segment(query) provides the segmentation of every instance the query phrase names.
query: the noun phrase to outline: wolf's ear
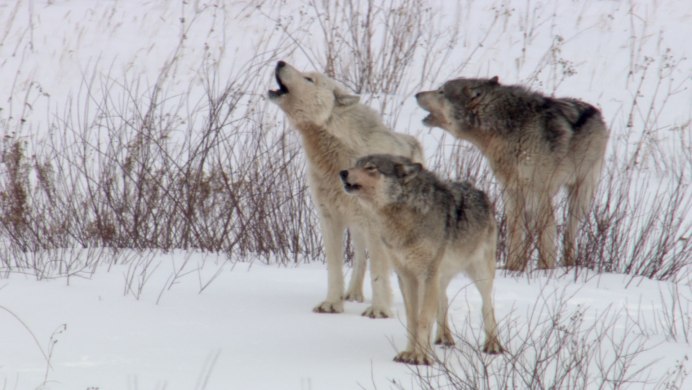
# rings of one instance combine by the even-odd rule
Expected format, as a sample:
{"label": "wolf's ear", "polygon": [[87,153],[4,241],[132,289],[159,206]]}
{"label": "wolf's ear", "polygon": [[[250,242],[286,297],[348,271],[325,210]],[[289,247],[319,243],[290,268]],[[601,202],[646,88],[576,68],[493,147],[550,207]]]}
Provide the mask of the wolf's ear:
{"label": "wolf's ear", "polygon": [[499,78],[497,75],[489,79],[489,84],[494,85],[499,85]]}
{"label": "wolf's ear", "polygon": [[359,102],[360,98],[359,96],[350,94],[340,88],[336,88],[334,91],[334,94],[337,105],[342,106],[348,106],[356,104]]}
{"label": "wolf's ear", "polygon": [[395,164],[395,170],[397,177],[404,179],[404,182],[408,182],[412,179],[423,169],[422,164],[418,163],[410,163],[406,164]]}

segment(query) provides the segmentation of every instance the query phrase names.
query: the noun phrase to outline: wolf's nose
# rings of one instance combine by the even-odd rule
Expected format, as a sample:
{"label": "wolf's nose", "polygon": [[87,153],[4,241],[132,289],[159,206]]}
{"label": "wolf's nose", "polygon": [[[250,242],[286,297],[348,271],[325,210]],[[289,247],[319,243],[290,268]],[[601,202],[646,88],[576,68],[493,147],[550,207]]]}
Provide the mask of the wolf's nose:
{"label": "wolf's nose", "polygon": [[282,61],[278,61],[277,65],[277,69],[280,68],[284,68],[282,67],[286,66],[286,62]]}
{"label": "wolf's nose", "polygon": [[415,94],[415,98],[417,99],[421,98],[419,97],[422,96],[422,92],[419,92]]}
{"label": "wolf's nose", "polygon": [[340,176],[342,180],[346,180],[348,176],[348,170],[342,170],[339,175],[340,175]]}

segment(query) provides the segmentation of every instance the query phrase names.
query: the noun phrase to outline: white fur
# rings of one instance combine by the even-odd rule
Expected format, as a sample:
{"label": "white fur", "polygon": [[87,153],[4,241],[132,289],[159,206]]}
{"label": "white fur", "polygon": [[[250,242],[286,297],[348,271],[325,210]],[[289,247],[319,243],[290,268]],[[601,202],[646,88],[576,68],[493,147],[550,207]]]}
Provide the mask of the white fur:
{"label": "white fur", "polygon": [[[359,203],[344,193],[339,177],[339,172],[352,166],[359,157],[375,153],[385,153],[403,155],[419,162],[423,161],[422,149],[416,139],[408,135],[391,132],[373,110],[360,103],[358,97],[349,93],[334,81],[319,73],[304,73],[281,61],[276,67],[276,76],[288,91],[282,94],[270,91],[269,99],[284,111],[293,127],[297,129],[302,139],[308,162],[308,181],[318,213],[325,247],[328,272],[328,289],[326,299],[315,307],[316,312],[343,312],[343,299],[363,301],[362,287],[366,263],[366,248],[371,258],[371,279],[373,290],[372,305],[362,314],[373,318],[391,317],[390,258],[380,241],[379,234],[373,230],[370,218]],[[343,238],[346,227],[351,231],[355,251],[354,270],[348,290],[344,295],[343,260]]]}

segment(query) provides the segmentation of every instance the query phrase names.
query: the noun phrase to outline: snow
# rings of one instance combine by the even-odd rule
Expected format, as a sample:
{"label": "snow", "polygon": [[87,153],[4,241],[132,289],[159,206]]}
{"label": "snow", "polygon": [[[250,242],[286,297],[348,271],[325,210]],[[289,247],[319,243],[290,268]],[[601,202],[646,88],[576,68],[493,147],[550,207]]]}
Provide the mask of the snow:
{"label": "snow", "polygon": [[[416,370],[391,360],[406,343],[402,298],[394,284],[396,319],[373,320],[359,316],[369,303],[347,303],[343,315],[314,314],[311,310],[327,290],[325,264],[267,265],[256,259],[240,259],[192,252],[152,253],[128,252],[117,265],[105,261],[78,276],[36,280],[35,275],[0,268],[0,389],[101,390],[118,389],[380,389],[416,387]],[[150,87],[165,67],[172,93],[200,93],[201,75],[205,68],[221,69],[226,77],[239,77],[254,54],[272,61],[284,58],[302,68],[320,68],[318,29],[306,3],[278,1],[218,3],[190,2],[96,2],[89,0],[59,0],[0,3],[0,130],[5,137],[9,128],[28,140],[48,132],[46,124],[62,114],[90,77],[141,80]],[[671,160],[684,166],[670,176],[689,172],[689,155],[692,106],[689,38],[692,34],[692,7],[684,0],[648,2],[589,1],[585,2],[461,2],[452,9],[446,1],[429,2],[441,25],[457,24],[462,38],[451,57],[437,73],[422,76],[411,71],[405,93],[434,88],[449,77],[500,75],[501,82],[526,84],[549,93],[579,97],[599,105],[614,130],[609,155],[636,147],[641,128],[657,119],[656,138]],[[651,388],[664,374],[691,355],[692,287],[688,274],[675,281],[661,282],[614,274],[558,273],[511,276],[498,271],[494,297],[501,338],[511,351],[517,340],[507,340],[511,325],[525,333],[533,312],[549,311],[561,304],[568,314],[583,309],[586,324],[607,318],[614,322],[609,336],[614,340],[629,336],[647,347],[635,360],[650,382],[630,385],[634,388]],[[461,275],[450,285],[451,321],[462,336],[478,336],[481,326],[479,295]],[[429,154],[443,138],[441,131],[422,129],[420,110],[409,96],[399,96],[385,118],[399,130],[423,136]],[[271,85],[271,68],[250,74]],[[438,56],[446,42],[443,35],[429,47]],[[627,127],[628,111],[636,98],[641,102],[633,109],[634,126]],[[576,73],[565,78],[558,64],[575,67]],[[657,172],[650,180],[661,180],[669,172]],[[556,34],[565,38],[563,45],[554,46]],[[375,104],[386,97],[374,95],[368,99]],[[449,352],[437,347],[437,356],[446,357]],[[690,377],[680,388],[692,388]],[[483,340],[465,340],[476,346]],[[366,297],[372,296],[366,282]],[[247,93],[264,94],[264,89]]]}
{"label": "snow", "polygon": [[[238,264],[227,270],[201,295],[193,275],[189,275],[164,294],[158,306],[155,301],[168,275],[160,269],[146,285],[147,289],[139,301],[123,294],[124,267],[116,267],[108,272],[98,273],[92,280],[74,279],[68,288],[62,280],[38,282],[14,276],[3,282],[1,305],[10,309],[27,324],[42,342],[47,341],[54,330],[62,324],[68,324],[65,331],[57,337],[47,389],[97,388],[102,389],[122,389],[135,382],[144,390],[166,383],[169,389],[194,389],[209,359],[214,362],[208,388],[296,388],[345,388],[352,388],[358,383],[369,384],[371,368],[381,374],[398,376],[406,372],[405,368],[392,362],[394,351],[387,338],[404,339],[403,327],[397,319],[375,321],[359,316],[367,304],[350,304],[343,315],[318,315],[310,311],[324,287],[324,267],[307,265],[296,268],[280,268],[264,265]],[[45,369],[40,352],[19,322],[3,320],[2,344],[11,348],[4,348],[2,367],[11,388],[30,388],[41,382]],[[18,306],[11,302],[24,302]]]}
{"label": "snow", "polygon": [[[280,267],[250,262],[228,263],[223,256],[175,253],[153,257],[157,268],[139,295],[127,292],[129,265],[117,265],[97,270],[91,278],[60,279],[37,281],[28,276],[13,274],[0,282],[1,353],[0,370],[6,389],[36,389],[48,377],[43,389],[232,389],[315,389],[392,388],[394,382],[412,389],[414,370],[391,359],[406,343],[403,301],[395,285],[395,318],[375,320],[360,316],[367,303],[346,303],[344,314],[326,315],[311,312],[326,287],[324,267],[319,264]],[[689,343],[668,341],[658,321],[671,283],[639,279],[626,288],[631,279],[622,275],[593,275],[575,280],[574,275],[511,276],[498,272],[495,291],[496,312],[502,326],[517,316],[523,323],[534,309],[559,296],[566,296],[567,313],[586,306],[585,316],[594,320],[606,313],[627,313],[628,317],[649,319],[640,323],[649,351],[636,361],[640,364],[652,363],[652,372],[663,372],[692,351]],[[471,327],[471,334],[481,332],[480,296],[466,278],[458,277],[450,285],[451,320],[455,328]],[[187,257],[182,276],[170,288],[171,277]],[[33,336],[50,357],[50,370]],[[205,290],[199,288],[219,271],[219,275]],[[692,297],[687,290],[680,299],[689,303]],[[624,330],[634,330],[622,322],[616,322]],[[437,355],[445,356],[445,350],[437,347]],[[30,333],[17,318],[29,327]]]}

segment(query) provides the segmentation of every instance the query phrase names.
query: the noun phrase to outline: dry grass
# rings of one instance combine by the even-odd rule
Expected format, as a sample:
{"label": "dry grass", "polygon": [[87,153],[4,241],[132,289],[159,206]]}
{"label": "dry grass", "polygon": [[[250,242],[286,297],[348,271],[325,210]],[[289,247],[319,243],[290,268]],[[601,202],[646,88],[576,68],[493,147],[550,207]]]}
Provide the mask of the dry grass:
{"label": "dry grass", "polygon": [[501,325],[500,333],[507,351],[499,355],[488,355],[481,351],[482,331],[474,328],[469,321],[458,324],[454,333],[458,344],[451,349],[439,350],[435,365],[428,368],[412,367],[416,383],[414,387],[424,389],[514,389],[518,388],[535,389],[626,389],[630,388],[679,389],[686,377],[686,361],[679,361],[665,373],[655,373],[656,360],[646,353],[655,346],[643,329],[640,321],[625,309],[609,309],[599,313],[585,307],[571,305],[570,300],[574,297],[564,291],[549,291],[543,290],[535,304],[525,313],[514,312],[499,321]]}
{"label": "dry grass", "polygon": [[[51,118],[48,139],[38,140],[22,137],[22,122],[6,130],[0,145],[2,175],[0,179],[0,237],[7,243],[2,265],[6,270],[31,269],[44,276],[48,269],[73,274],[74,264],[52,267],[39,264],[47,257],[40,252],[74,247],[152,250],[192,249],[237,255],[255,254],[272,262],[322,258],[321,242],[304,176],[304,158],[296,138],[262,96],[268,80],[244,75],[266,74],[289,41],[319,67],[376,102],[380,111],[394,124],[401,106],[392,98],[409,96],[421,83],[430,81],[426,75],[416,83],[412,68],[441,69],[458,37],[459,31],[442,33],[431,21],[434,16],[422,1],[408,0],[397,4],[393,13],[371,1],[309,2],[300,8],[321,34],[315,47],[306,46],[300,38],[306,27],[291,30],[285,20],[276,19],[278,35],[267,36],[253,58],[221,73],[216,62],[208,60],[200,71],[200,83],[184,93],[173,92],[172,72],[183,53],[185,33],[194,27],[195,17],[182,24],[180,40],[154,82],[106,73],[97,61],[84,76],[78,91],[65,103],[62,113]],[[688,178],[692,161],[686,153],[659,150],[657,140],[661,129],[678,128],[684,150],[690,123],[669,126],[658,121],[665,104],[681,88],[666,77],[681,63],[668,49],[659,60],[634,54],[631,79],[635,98],[622,110],[627,127],[639,122],[645,127],[638,138],[625,140],[634,147],[612,153],[595,204],[578,238],[578,274],[581,268],[640,275],[663,280],[673,279],[691,263],[690,222],[683,212],[692,206]],[[442,176],[472,180],[496,199],[500,231],[500,262],[506,262],[504,217],[498,187],[482,156],[472,148],[445,136],[430,156],[428,165]],[[565,63],[562,47],[566,41],[555,36],[544,59],[552,65],[553,89],[575,73]],[[500,6],[483,39],[488,39],[500,25],[516,15]],[[435,36],[444,44],[423,51],[420,47]],[[657,88],[652,98],[640,97],[641,89],[653,85]],[[663,179],[650,181],[660,171],[667,173]],[[534,34],[527,34],[525,44],[533,43]],[[483,41],[469,55],[479,55]],[[542,75],[533,71],[529,84]],[[351,22],[353,29],[336,28]],[[465,17],[459,9],[455,20]],[[521,19],[529,24],[529,13]]]}

